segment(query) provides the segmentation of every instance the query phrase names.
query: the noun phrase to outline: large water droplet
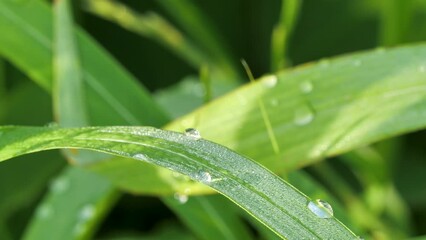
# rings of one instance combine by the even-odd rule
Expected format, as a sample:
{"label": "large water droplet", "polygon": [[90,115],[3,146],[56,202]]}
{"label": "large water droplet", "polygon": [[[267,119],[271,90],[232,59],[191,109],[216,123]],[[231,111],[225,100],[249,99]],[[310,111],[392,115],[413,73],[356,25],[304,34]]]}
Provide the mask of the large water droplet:
{"label": "large water droplet", "polygon": [[210,174],[211,173],[209,173],[205,171],[200,170],[197,174],[196,178],[203,183],[208,184],[210,184],[212,182],[212,178]]}
{"label": "large water droplet", "polygon": [[312,122],[314,118],[314,115],[312,111],[307,107],[302,107],[304,108],[297,109],[295,113],[294,119],[294,123],[299,126],[303,126],[308,124]]}
{"label": "large water droplet", "polygon": [[188,195],[183,194],[179,193],[175,193],[174,196],[175,199],[181,204],[185,204],[188,200],[188,198],[189,200]]}
{"label": "large water droplet", "polygon": [[307,94],[311,92],[313,89],[313,84],[309,81],[305,81],[300,84],[300,89],[303,93]]}
{"label": "large water droplet", "polygon": [[57,178],[50,186],[50,190],[55,193],[62,193],[66,191],[69,187],[70,183],[68,179],[63,177],[61,178]]}
{"label": "large water droplet", "polygon": [[275,87],[277,84],[278,80],[276,75],[269,75],[262,78],[264,79],[262,81],[264,85],[265,86],[269,88]]}
{"label": "large water droplet", "polygon": [[320,218],[329,218],[333,217],[333,210],[330,204],[323,200],[319,199],[318,199],[314,201],[310,201],[308,204],[308,209]]}
{"label": "large water droplet", "polygon": [[192,128],[189,128],[185,130],[185,135],[191,137],[195,139],[200,139],[201,137],[201,136],[200,132],[196,129]]}

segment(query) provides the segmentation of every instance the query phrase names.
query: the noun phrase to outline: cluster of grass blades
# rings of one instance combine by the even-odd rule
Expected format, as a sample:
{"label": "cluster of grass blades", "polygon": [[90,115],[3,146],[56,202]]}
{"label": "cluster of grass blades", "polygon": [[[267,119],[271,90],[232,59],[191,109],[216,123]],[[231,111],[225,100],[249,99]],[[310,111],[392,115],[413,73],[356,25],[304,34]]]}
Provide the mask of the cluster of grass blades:
{"label": "cluster of grass blades", "polygon": [[[140,84],[84,30],[73,22],[71,0],[62,0],[54,2],[0,0],[0,30],[4,33],[0,39],[0,103],[0,151],[0,189],[4,189],[0,202],[0,239],[89,239],[95,237],[111,239],[194,239],[399,239],[411,236],[409,208],[396,187],[390,170],[402,145],[396,136],[426,128],[426,44],[418,44],[389,48],[380,48],[319,61],[290,68],[289,41],[295,33],[297,20],[302,12],[302,0],[282,0],[278,20],[271,31],[270,72],[255,81],[245,61],[244,65],[251,81],[242,85],[243,68],[238,66],[227,45],[199,6],[190,0],[178,1],[157,0],[157,4],[172,20],[154,12],[138,13],[120,2],[84,0],[81,9],[160,44],[199,72],[199,76],[188,77],[175,86],[153,94]],[[179,224],[173,221],[150,233],[108,232],[103,226],[126,193],[134,195],[155,197],[179,219]],[[400,42],[409,21],[409,6],[404,3],[404,14],[398,15],[405,24],[397,24],[389,19],[398,4],[383,6],[381,40],[386,45]],[[33,83],[24,80],[21,87],[9,87],[7,79],[11,76],[31,79]],[[31,126],[47,120],[52,113],[55,123],[45,126]],[[333,157],[340,161],[336,164],[321,160]],[[15,75],[1,70],[12,68],[9,63],[14,66]],[[29,205],[20,218],[15,214]],[[350,172],[349,176],[342,176],[341,172]],[[9,225],[15,217],[17,224]]]}

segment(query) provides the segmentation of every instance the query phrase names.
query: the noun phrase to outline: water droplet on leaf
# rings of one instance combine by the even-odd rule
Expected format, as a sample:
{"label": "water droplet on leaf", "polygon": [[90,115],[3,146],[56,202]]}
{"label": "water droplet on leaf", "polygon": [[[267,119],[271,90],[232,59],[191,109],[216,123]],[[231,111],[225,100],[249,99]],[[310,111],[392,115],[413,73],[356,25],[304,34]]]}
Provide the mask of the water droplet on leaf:
{"label": "water droplet on leaf", "polygon": [[136,153],[138,154],[133,155],[133,159],[134,158],[138,160],[146,161],[147,160],[147,156],[146,155],[141,153]]}
{"label": "water droplet on leaf", "polygon": [[196,178],[203,183],[208,184],[212,182],[212,178],[210,174],[210,173],[203,171],[200,170],[197,174]]}
{"label": "water droplet on leaf", "polygon": [[333,210],[330,204],[323,200],[319,199],[318,199],[314,201],[310,201],[308,204],[308,209],[313,213],[320,218],[329,218],[333,217]]}
{"label": "water droplet on leaf", "polygon": [[51,206],[44,204],[37,209],[36,213],[36,217],[40,218],[41,219],[46,219],[52,216],[53,214],[53,210]]}
{"label": "water droplet on leaf", "polygon": [[304,93],[306,94],[311,92],[313,89],[313,84],[309,81],[305,81],[301,83],[300,86],[300,90]]}
{"label": "water droplet on leaf", "polygon": [[185,130],[185,135],[191,137],[195,139],[200,139],[201,137],[201,136],[200,132],[196,129],[192,128],[189,128]]}
{"label": "water droplet on leaf", "polygon": [[314,117],[314,115],[312,111],[307,107],[306,107],[296,110],[294,118],[294,123],[299,126],[303,126],[308,124],[313,121]]}
{"label": "water droplet on leaf", "polygon": [[273,106],[277,106],[279,103],[277,99],[272,99],[270,102],[271,105]]}
{"label": "water droplet on leaf", "polygon": [[70,182],[69,181],[67,178],[65,178],[61,177],[63,178],[58,178],[55,180],[53,182],[50,186],[50,190],[55,193],[61,193],[66,191],[69,187]]}
{"label": "water droplet on leaf", "polygon": [[88,204],[84,206],[83,206],[79,214],[79,218],[82,220],[87,220],[91,218],[95,215],[95,207],[93,205],[89,204]]}
{"label": "water droplet on leaf", "polygon": [[276,86],[278,81],[277,76],[275,75],[268,75],[263,78],[263,82],[264,86],[269,87],[267,88],[272,88]]}
{"label": "water droplet on leaf", "polygon": [[188,195],[183,194],[179,193],[175,193],[174,196],[175,199],[181,204],[185,204],[188,200],[188,198],[189,200]]}

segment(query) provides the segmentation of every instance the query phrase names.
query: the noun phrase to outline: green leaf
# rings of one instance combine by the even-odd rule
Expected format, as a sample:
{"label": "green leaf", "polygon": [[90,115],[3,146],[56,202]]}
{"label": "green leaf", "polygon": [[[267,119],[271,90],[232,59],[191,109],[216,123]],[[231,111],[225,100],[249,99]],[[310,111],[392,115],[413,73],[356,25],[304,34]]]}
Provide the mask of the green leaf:
{"label": "green leaf", "polygon": [[186,175],[192,179],[206,184],[234,201],[241,207],[250,213],[282,237],[292,238],[327,239],[350,239],[356,236],[334,218],[321,218],[309,210],[307,206],[310,199],[260,165],[228,149],[214,143],[193,136],[146,127],[99,127],[63,129],[32,127],[0,127],[1,140],[0,145],[0,160],[5,160],[23,154],[57,148],[83,148],[132,158],[158,165]]}
{"label": "green leaf", "polygon": [[[422,44],[385,50],[382,49],[340,57],[330,60],[325,60],[319,63],[302,66],[274,75],[265,76],[255,83],[244,86],[231,93],[208,104],[166,126],[167,129],[185,129],[191,127],[197,128],[205,138],[222,144],[257,160],[262,164],[277,172],[299,168],[325,157],[340,154],[373,142],[426,127],[426,106],[425,102],[426,46]],[[258,106],[259,99],[265,103],[266,113],[280,151],[275,155],[265,126],[264,117]]]}

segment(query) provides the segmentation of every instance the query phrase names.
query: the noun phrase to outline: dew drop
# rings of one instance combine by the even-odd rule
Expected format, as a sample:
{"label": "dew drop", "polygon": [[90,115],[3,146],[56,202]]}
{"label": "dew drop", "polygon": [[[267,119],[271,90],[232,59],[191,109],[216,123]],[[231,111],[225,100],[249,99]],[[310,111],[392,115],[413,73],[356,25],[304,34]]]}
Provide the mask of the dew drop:
{"label": "dew drop", "polygon": [[146,155],[141,153],[136,153],[138,154],[133,155],[133,159],[134,158],[138,160],[146,161],[148,159]]}
{"label": "dew drop", "polygon": [[305,81],[300,84],[300,89],[303,93],[307,94],[311,92],[313,89],[313,84],[309,81]]}
{"label": "dew drop", "polygon": [[299,126],[303,126],[308,124],[312,122],[314,118],[314,114],[313,113],[309,108],[306,107],[296,110],[294,118],[294,123]]}
{"label": "dew drop", "polygon": [[269,87],[267,88],[272,88],[276,86],[278,81],[277,76],[275,75],[268,75],[263,78],[263,82],[264,86]]}
{"label": "dew drop", "polygon": [[203,183],[208,184],[212,182],[212,178],[210,174],[210,173],[203,171],[200,170],[197,174],[196,178],[202,182]]}
{"label": "dew drop", "polygon": [[95,207],[93,205],[89,204],[83,206],[81,210],[80,209],[79,217],[81,220],[86,221],[92,218],[95,214]]}
{"label": "dew drop", "polygon": [[314,201],[310,201],[308,204],[308,209],[320,218],[329,218],[333,217],[333,210],[330,204],[323,200],[319,199],[318,199]]}
{"label": "dew drop", "polygon": [[181,204],[185,204],[188,200],[188,198],[189,200],[188,195],[183,194],[179,193],[175,193],[174,196],[175,199]]}
{"label": "dew drop", "polygon": [[55,193],[62,193],[66,191],[69,187],[70,183],[68,179],[66,178],[57,178],[50,186],[50,190]]}
{"label": "dew drop", "polygon": [[195,139],[199,139],[201,138],[201,134],[200,133],[197,129],[193,128],[187,128],[185,131],[185,135]]}
{"label": "dew drop", "polygon": [[53,214],[53,210],[51,206],[44,204],[37,209],[36,213],[36,217],[42,219],[46,219],[52,216]]}

